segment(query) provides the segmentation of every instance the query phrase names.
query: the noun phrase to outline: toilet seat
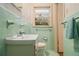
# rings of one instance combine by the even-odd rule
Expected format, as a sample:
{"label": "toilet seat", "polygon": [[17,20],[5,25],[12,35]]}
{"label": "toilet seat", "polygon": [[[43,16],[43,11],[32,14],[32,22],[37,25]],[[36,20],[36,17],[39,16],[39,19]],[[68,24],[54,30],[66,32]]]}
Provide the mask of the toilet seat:
{"label": "toilet seat", "polygon": [[46,46],[46,44],[42,42],[37,42],[39,43],[36,43],[35,47],[38,48],[45,48]]}

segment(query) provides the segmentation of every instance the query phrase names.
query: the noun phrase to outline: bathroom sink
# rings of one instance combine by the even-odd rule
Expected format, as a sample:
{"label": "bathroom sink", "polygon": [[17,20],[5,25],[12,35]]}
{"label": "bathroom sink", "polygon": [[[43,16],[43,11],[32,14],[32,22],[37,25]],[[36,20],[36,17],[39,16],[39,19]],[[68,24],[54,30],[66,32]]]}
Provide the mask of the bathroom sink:
{"label": "bathroom sink", "polygon": [[7,37],[5,41],[7,45],[8,44],[30,44],[35,42],[35,41],[38,37],[38,35],[36,34],[25,34],[27,35],[17,36],[16,35],[12,37]]}

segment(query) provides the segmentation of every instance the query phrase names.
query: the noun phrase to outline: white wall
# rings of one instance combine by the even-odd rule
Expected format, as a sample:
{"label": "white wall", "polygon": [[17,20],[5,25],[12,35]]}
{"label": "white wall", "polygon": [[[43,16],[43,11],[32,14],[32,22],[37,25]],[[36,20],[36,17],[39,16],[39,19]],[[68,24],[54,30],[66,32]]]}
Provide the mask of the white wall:
{"label": "white wall", "polygon": [[79,3],[66,3],[65,6],[65,17],[69,16],[79,11]]}
{"label": "white wall", "polygon": [[33,21],[34,17],[34,7],[43,7],[47,6],[45,7],[49,6],[48,7],[52,4],[46,3],[23,3],[22,6],[23,6],[22,9],[23,7],[22,12],[23,18],[24,16],[26,20],[31,22],[31,24],[32,22],[34,26],[34,19]]}

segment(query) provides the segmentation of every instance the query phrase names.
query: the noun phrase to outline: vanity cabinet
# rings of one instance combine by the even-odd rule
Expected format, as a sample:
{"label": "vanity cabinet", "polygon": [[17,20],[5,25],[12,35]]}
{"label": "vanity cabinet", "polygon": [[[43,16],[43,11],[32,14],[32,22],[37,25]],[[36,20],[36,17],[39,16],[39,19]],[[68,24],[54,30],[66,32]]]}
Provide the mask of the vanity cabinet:
{"label": "vanity cabinet", "polygon": [[35,54],[34,50],[35,52],[34,44],[6,44],[6,55],[9,56],[34,56]]}
{"label": "vanity cabinet", "polygon": [[36,40],[38,39],[38,35],[32,34],[28,34],[23,37],[21,38],[23,39],[18,38],[14,39],[8,38],[7,37],[5,41],[6,45],[6,55],[9,56],[35,56],[35,48]]}

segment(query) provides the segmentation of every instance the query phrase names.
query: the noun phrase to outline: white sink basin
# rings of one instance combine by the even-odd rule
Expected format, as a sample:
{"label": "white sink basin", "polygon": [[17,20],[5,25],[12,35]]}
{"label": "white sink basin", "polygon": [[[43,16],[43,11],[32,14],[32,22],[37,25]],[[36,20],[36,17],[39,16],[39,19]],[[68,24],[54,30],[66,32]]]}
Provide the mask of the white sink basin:
{"label": "white sink basin", "polygon": [[7,37],[6,39],[6,43],[9,44],[29,44],[35,42],[35,41],[38,37],[38,35],[36,34],[29,34],[25,35],[19,36]]}

